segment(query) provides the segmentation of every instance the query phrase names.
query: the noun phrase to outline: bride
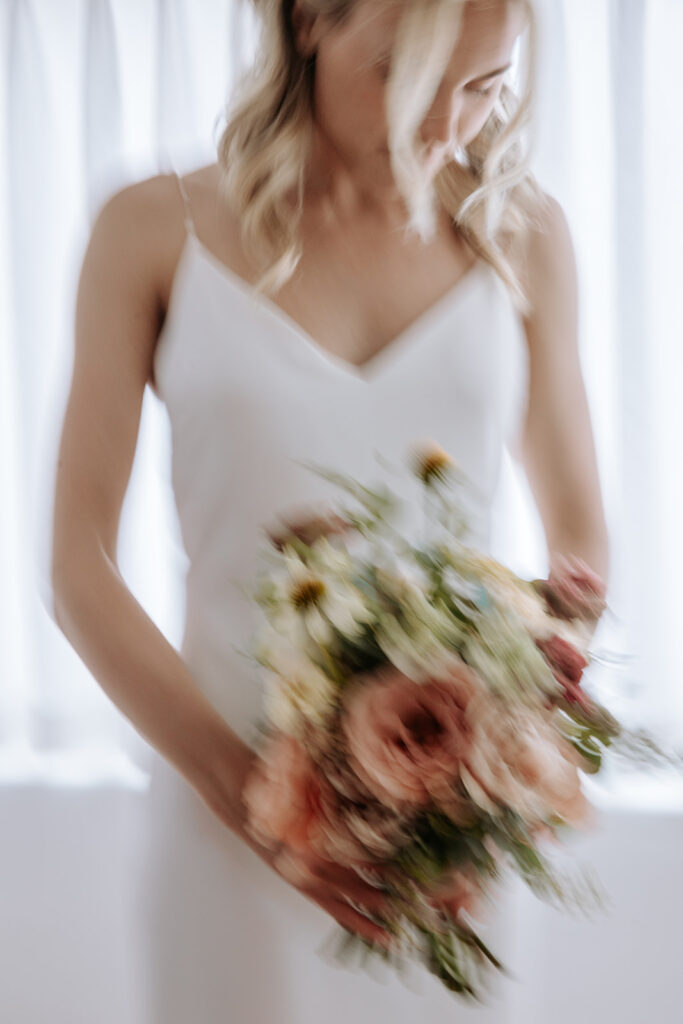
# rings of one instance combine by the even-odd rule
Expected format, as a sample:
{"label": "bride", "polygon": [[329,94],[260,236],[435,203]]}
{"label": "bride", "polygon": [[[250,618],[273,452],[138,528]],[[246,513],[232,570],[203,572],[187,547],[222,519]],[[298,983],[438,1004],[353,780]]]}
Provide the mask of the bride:
{"label": "bride", "polygon": [[[300,863],[259,846],[245,830],[242,790],[254,758],[249,731],[261,704],[260,684],[235,653],[252,634],[253,611],[232,583],[252,573],[264,528],[303,529],[295,511],[331,495],[298,468],[301,458],[336,465],[358,477],[374,470],[374,448],[398,458],[415,435],[437,437],[469,472],[481,545],[488,543],[488,515],[503,445],[508,439],[524,466],[545,529],[550,569],[566,556],[579,557],[606,579],[607,536],[577,338],[576,266],[565,214],[529,171],[521,139],[533,101],[535,20],[530,0],[254,0],[263,27],[255,64],[234,96],[215,162],[183,177],[164,173],[124,188],[103,204],[93,228],[79,279],[73,375],[60,445],[54,515],[52,575],[56,621],[102,687],[154,750],[152,780],[145,806],[145,846],[139,874],[139,953],[151,1021],[206,1024],[312,1024],[317,1018],[402,1021],[468,1019],[441,988],[431,988],[418,1003],[397,980],[378,988],[370,977],[334,971],[314,949],[333,922],[381,943],[387,934],[367,913],[382,910],[382,888],[327,863]],[[180,652],[171,646],[130,593],[116,565],[119,518],[136,447],[142,398],[148,383],[165,404],[171,425],[174,495],[188,560],[185,631]],[[518,98],[508,81],[515,43],[529,32],[524,96]]]}

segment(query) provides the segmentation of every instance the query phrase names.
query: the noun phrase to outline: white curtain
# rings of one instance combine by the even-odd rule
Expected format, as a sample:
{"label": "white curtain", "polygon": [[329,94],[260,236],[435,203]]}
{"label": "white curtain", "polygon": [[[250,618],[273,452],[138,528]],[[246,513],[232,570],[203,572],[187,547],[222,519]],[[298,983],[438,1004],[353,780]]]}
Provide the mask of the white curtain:
{"label": "white curtain", "polygon": [[[2,688],[0,692],[0,770],[5,779],[54,774],[90,780],[107,765],[120,772],[145,766],[147,746],[99,687],[52,621],[48,566],[56,450],[71,369],[75,284],[96,210],[116,188],[167,168],[170,160],[182,171],[214,159],[217,119],[236,73],[250,60],[256,37],[251,9],[243,0],[59,0],[6,0],[1,4],[3,155],[1,165],[0,294],[0,558]],[[683,486],[680,453],[683,314],[677,273],[683,268],[683,206],[678,199],[682,150],[676,42],[683,37],[683,5],[677,0],[537,0],[541,34],[534,168],[543,186],[562,202],[572,230],[579,272],[581,356],[590,403],[612,548],[608,615],[597,633],[595,645],[631,656],[617,673],[595,666],[594,683],[616,712],[677,739],[683,732],[682,655],[673,638],[683,575],[683,546],[678,522]],[[138,448],[123,513],[119,551],[122,570],[135,596],[173,643],[180,640],[182,597],[178,589],[179,542],[169,481],[167,425],[163,407],[147,389]],[[547,570],[540,522],[522,473],[506,456],[496,530],[496,552],[524,575],[543,575]]]}
{"label": "white curtain", "polygon": [[[0,694],[0,774],[11,779],[54,777],[86,782],[105,774],[135,780],[146,763],[147,745],[107,697],[54,624],[49,573],[52,504],[58,441],[72,366],[75,293],[82,258],[96,212],[111,193],[130,182],[169,169],[169,161],[184,169],[212,160],[213,132],[232,81],[253,50],[255,25],[251,10],[242,0],[216,0],[198,5],[176,0],[15,0],[0,5],[3,55],[2,110],[5,115],[1,197],[7,212],[0,235],[3,264],[1,411],[0,463],[3,499],[0,505],[0,549],[4,571],[0,576],[2,687]],[[122,571],[136,597],[171,640],[179,640],[182,605],[177,583],[174,511],[166,477],[168,452],[163,409],[150,391],[144,401],[138,449],[122,516],[119,550]]]}

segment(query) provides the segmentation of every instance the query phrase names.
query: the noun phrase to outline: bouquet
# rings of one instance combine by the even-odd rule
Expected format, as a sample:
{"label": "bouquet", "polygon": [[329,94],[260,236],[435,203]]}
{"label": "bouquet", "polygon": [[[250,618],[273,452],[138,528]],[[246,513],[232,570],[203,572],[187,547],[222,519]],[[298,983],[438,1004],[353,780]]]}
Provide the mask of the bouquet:
{"label": "bouquet", "polygon": [[477,931],[477,909],[492,896],[504,865],[516,871],[540,898],[583,910],[603,903],[599,888],[586,871],[581,879],[562,877],[546,855],[545,842],[557,845],[575,829],[590,828],[595,814],[581,787],[581,772],[598,773],[606,748],[645,762],[668,757],[645,733],[629,732],[582,687],[582,674],[590,662],[590,632],[606,607],[604,581],[574,556],[557,560],[547,580],[526,581],[467,542],[468,522],[456,490],[467,480],[452,458],[435,443],[413,451],[410,467],[424,493],[425,541],[412,543],[394,525],[401,502],[388,487],[368,487],[341,473],[305,464],[350,495],[356,503],[272,545],[252,595],[266,614],[250,655],[263,667],[266,683],[259,756],[243,791],[250,835],[273,849],[284,843],[293,854],[314,855],[363,873],[371,864],[384,866],[390,911],[378,920],[393,937],[388,950],[349,930],[341,930],[340,959],[359,946],[366,956],[379,955],[399,969],[409,961],[420,963],[464,999],[479,999],[491,968],[508,971]]}

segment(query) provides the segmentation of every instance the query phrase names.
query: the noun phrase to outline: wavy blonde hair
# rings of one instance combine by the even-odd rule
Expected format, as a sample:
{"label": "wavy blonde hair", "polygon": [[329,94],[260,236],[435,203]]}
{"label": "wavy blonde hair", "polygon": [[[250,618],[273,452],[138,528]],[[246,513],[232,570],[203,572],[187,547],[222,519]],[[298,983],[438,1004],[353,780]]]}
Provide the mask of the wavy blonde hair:
{"label": "wavy blonde hair", "polygon": [[[447,163],[433,179],[425,179],[416,132],[430,106],[456,40],[465,3],[485,3],[491,0],[384,0],[405,7],[397,27],[386,94],[386,104],[390,154],[395,181],[411,215],[407,227],[428,240],[434,230],[436,205],[441,204],[477,256],[491,264],[509,289],[514,305],[524,314],[530,307],[512,265],[513,250],[536,220],[546,198],[528,166],[529,154],[522,145],[522,133],[531,117],[536,71],[537,30],[533,0],[507,0],[522,4],[528,15],[528,42],[523,94],[520,99],[505,81],[489,117],[477,136]],[[302,55],[297,48],[291,17],[294,0],[251,0],[260,19],[261,32],[255,59],[236,85],[225,109],[226,124],[217,145],[221,193],[239,218],[245,250],[266,269],[254,287],[272,293],[291,277],[303,251],[299,232],[306,168],[313,138],[313,96],[315,56]],[[306,11],[325,15],[334,26],[344,22],[360,0],[301,0]],[[298,196],[293,209],[291,195]]]}

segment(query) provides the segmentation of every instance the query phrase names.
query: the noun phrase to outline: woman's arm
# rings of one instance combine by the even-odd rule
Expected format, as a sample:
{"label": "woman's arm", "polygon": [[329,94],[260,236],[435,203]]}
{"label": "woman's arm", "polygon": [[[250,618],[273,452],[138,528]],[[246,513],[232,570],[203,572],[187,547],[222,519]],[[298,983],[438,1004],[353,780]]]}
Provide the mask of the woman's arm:
{"label": "woman's arm", "polygon": [[542,216],[541,226],[531,231],[520,276],[533,310],[524,320],[529,352],[529,400],[522,438],[522,461],[544,528],[551,571],[561,556],[575,555],[582,559],[607,582],[609,567],[609,539],[601,492],[592,427],[580,362],[578,342],[577,269],[571,238],[565,215],[559,203],[548,195],[548,205]]}
{"label": "woman's arm", "polygon": [[173,241],[159,235],[174,218],[168,214],[177,200],[176,182],[161,176],[120,191],[100,210],[85,257],[78,286],[74,369],[60,444],[55,496],[51,574],[53,617],[103,689],[143,737],[185,777],[211,811],[279,875],[348,930],[386,946],[391,938],[386,928],[355,908],[356,904],[377,915],[387,911],[386,894],[348,868],[335,865],[323,858],[294,856],[285,843],[273,849],[261,845],[246,830],[246,809],[242,793],[258,755],[242,742],[196,685],[183,661],[133,597],[118,570],[116,554],[120,514],[136,448],[143,394],[150,377],[160,320],[159,253],[173,247]]}
{"label": "woman's arm", "polygon": [[81,270],[76,303],[74,366],[60,443],[56,482],[51,565],[53,609],[57,624],[110,698],[144,737],[190,782],[211,809],[256,850],[242,828],[243,816],[240,795],[253,752],[237,737],[195,684],[185,664],[129,591],[117,567],[117,540],[120,514],[135,452],[144,390],[150,374],[160,321],[159,254],[174,243],[168,237],[173,182],[156,178],[122,189],[103,206],[94,225]]}

